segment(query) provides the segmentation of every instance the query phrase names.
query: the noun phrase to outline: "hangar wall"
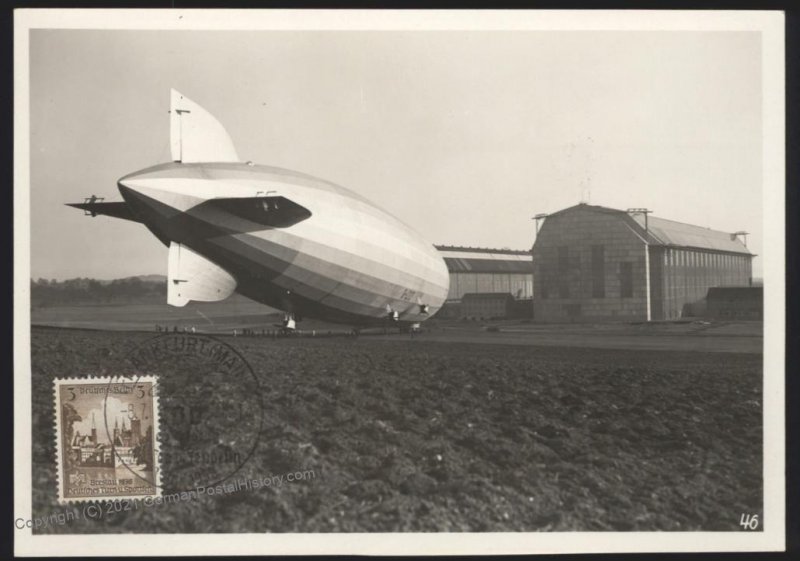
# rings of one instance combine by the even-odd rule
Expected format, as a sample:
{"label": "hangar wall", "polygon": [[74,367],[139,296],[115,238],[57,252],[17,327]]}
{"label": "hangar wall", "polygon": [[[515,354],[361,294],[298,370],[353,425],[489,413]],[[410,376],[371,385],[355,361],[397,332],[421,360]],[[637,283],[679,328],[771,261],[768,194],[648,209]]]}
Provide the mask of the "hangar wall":
{"label": "hangar wall", "polygon": [[682,317],[685,306],[700,301],[706,297],[710,288],[719,287],[750,286],[752,274],[752,256],[738,254],[718,253],[706,250],[695,249],[651,248],[651,273],[653,297],[652,319],[672,319]]}
{"label": "hangar wall", "polygon": [[598,212],[581,205],[570,212],[548,217],[539,231],[533,251],[534,273],[536,280],[534,298],[534,318],[550,321],[575,321],[587,316],[600,320],[632,320],[646,317],[647,301],[645,251],[643,240],[613,213]]}

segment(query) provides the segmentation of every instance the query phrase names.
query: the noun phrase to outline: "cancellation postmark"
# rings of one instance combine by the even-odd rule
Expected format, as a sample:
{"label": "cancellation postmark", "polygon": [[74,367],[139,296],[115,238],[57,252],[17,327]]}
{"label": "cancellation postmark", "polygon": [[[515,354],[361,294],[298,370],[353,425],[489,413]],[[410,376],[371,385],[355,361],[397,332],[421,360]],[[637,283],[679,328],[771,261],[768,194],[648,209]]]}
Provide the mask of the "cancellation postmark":
{"label": "cancellation postmark", "polygon": [[155,376],[140,376],[132,383],[108,377],[68,378],[54,380],[58,475],[59,502],[110,500],[155,497],[160,495],[159,419],[158,414],[157,380]]}
{"label": "cancellation postmark", "polygon": [[222,340],[208,335],[179,333],[168,333],[142,341],[127,353],[114,380],[135,387],[146,374],[158,380],[157,393],[160,412],[159,443],[161,474],[158,484],[165,494],[221,484],[239,472],[255,453],[263,427],[264,411],[259,379],[243,355],[236,349]]}

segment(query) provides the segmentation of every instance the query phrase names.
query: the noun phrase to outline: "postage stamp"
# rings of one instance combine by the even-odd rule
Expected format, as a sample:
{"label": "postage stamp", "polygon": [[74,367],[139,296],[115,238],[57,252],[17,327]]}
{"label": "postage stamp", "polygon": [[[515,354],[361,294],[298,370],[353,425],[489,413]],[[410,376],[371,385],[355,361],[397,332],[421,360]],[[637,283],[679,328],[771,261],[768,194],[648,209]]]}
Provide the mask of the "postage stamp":
{"label": "postage stamp", "polygon": [[155,497],[160,495],[159,477],[160,473],[159,459],[157,378],[153,376],[140,376],[133,382],[111,377],[71,378],[54,380],[59,502]]}

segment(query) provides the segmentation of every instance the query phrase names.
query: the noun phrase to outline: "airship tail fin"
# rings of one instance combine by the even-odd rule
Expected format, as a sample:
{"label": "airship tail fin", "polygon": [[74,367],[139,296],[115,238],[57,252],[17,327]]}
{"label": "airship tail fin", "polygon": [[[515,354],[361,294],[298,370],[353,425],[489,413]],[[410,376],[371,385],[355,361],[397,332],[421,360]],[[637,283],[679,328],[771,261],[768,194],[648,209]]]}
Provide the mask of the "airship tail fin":
{"label": "airship tail fin", "polygon": [[172,242],[169,247],[167,304],[181,308],[191,301],[200,301],[209,302],[223,300],[232,294],[237,285],[236,280],[226,271],[204,257],[182,244]]}
{"label": "airship tail fin", "polygon": [[172,88],[170,102],[170,121],[171,155],[173,161],[185,163],[218,162],[236,162],[240,161],[230,136],[221,123],[212,115],[196,103],[187,98]]}

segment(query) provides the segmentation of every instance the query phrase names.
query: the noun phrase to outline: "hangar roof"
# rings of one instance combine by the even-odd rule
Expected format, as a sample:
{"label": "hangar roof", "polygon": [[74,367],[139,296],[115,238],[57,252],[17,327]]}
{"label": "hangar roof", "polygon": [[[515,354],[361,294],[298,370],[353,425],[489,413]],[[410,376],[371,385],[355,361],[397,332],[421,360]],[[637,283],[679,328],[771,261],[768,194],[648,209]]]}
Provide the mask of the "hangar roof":
{"label": "hangar roof", "polygon": [[[658,245],[690,247],[737,253],[750,254],[750,252],[737,236],[732,234],[656,217],[648,217],[647,225],[650,236]],[[631,216],[639,225],[644,230],[644,216],[639,214]]]}
{"label": "hangar roof", "polygon": [[465,253],[486,254],[498,256],[504,256],[513,255],[530,257],[532,253],[528,250],[515,250],[507,248],[498,249],[494,248],[473,247],[463,246],[435,245],[436,249],[444,253]]}
{"label": "hangar roof", "polygon": [[652,216],[647,217],[647,231],[645,231],[645,216],[641,214],[630,214],[626,211],[594,205],[580,204],[548,215],[552,216],[578,209],[617,214],[623,217],[637,232],[643,239],[647,238],[650,244],[672,247],[684,247],[750,255],[753,255],[736,235],[703,227]]}
{"label": "hangar roof", "polygon": [[519,250],[479,248],[452,246],[436,246],[447,265],[449,272],[499,273],[533,274],[532,256],[529,251]]}
{"label": "hangar roof", "polygon": [[462,296],[462,302],[477,301],[508,300],[514,300],[513,294],[507,293],[494,292],[492,293],[467,293]]}

